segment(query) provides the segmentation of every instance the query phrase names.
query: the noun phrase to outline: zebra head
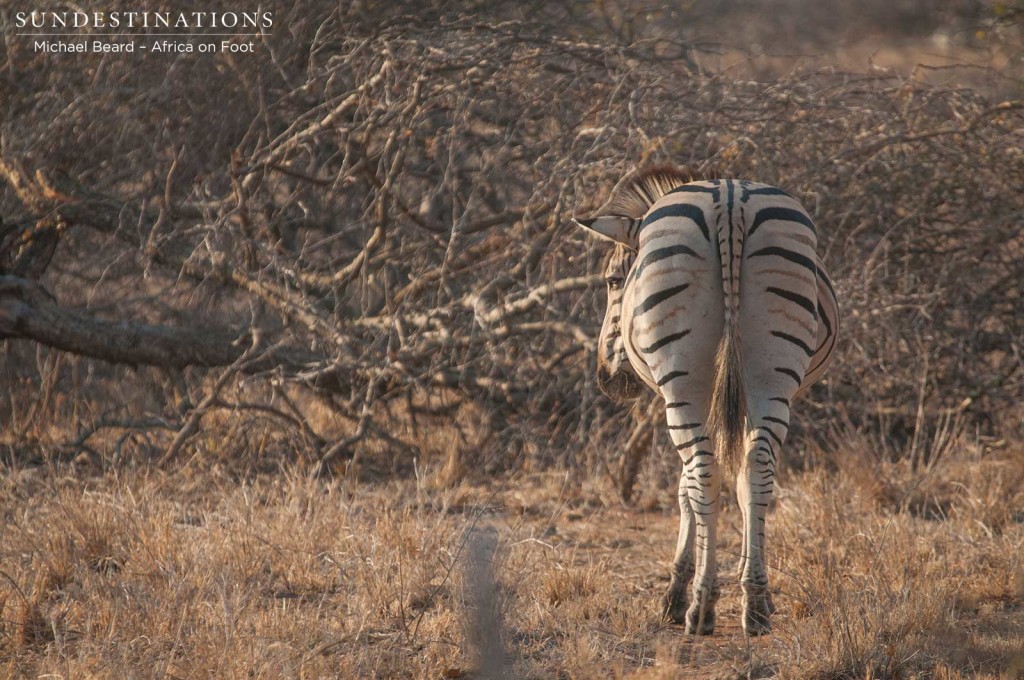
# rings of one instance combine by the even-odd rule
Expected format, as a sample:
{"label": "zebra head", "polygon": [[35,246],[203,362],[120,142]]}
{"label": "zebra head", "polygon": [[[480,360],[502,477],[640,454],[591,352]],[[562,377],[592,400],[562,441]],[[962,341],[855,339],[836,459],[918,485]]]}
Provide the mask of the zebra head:
{"label": "zebra head", "polygon": [[639,378],[628,360],[622,328],[622,318],[623,300],[630,270],[636,258],[636,252],[620,244],[610,252],[604,272],[607,289],[607,307],[599,338],[597,376],[599,388],[608,396],[619,401],[635,399],[643,392],[644,384]]}
{"label": "zebra head", "polygon": [[628,361],[622,329],[622,306],[630,271],[636,258],[637,237],[641,220],[622,216],[604,216],[591,219],[577,219],[574,223],[602,238],[616,242],[616,246],[607,256],[604,272],[607,289],[607,306],[599,338],[597,376],[599,388],[611,398],[623,401],[637,398],[643,391],[644,385]]}

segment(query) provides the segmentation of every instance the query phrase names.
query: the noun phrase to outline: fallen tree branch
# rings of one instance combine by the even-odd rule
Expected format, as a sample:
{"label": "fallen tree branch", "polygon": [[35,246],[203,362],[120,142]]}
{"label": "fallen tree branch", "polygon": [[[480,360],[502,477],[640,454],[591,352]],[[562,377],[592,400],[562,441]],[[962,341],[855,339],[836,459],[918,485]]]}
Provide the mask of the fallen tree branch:
{"label": "fallen tree branch", "polygon": [[[214,327],[185,328],[103,320],[84,313],[60,307],[49,292],[40,283],[13,276],[0,276],[0,338],[30,339],[46,346],[105,361],[134,365],[149,365],[178,369],[193,366],[213,367],[232,365],[246,351],[241,343],[251,338],[250,332]],[[254,373],[282,366],[297,371],[323,360],[323,356],[287,348],[283,348],[246,365],[246,371]]]}

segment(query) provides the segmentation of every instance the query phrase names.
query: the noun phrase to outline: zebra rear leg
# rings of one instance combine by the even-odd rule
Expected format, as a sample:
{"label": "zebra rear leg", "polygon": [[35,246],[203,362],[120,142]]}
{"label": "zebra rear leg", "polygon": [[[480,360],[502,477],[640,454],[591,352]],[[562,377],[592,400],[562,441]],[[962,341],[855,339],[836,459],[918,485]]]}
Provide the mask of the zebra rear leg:
{"label": "zebra rear leg", "polygon": [[777,448],[781,448],[788,426],[788,411],[783,419],[773,416],[751,420],[764,423],[752,431],[748,439],[747,453],[737,479],[737,495],[743,518],[743,541],[740,564],[740,581],[743,594],[743,627],[748,636],[756,636],[769,633],[771,629],[770,619],[776,610],[770,594],[765,559],[765,518],[774,487]]}
{"label": "zebra rear leg", "polygon": [[[715,606],[720,592],[717,579],[716,530],[720,490],[719,464],[715,458],[702,419],[706,411],[706,405],[681,401],[685,395],[666,395],[669,433],[683,462],[683,469],[679,486],[679,500],[681,516],[679,538],[671,583],[664,599],[666,615],[674,621],[684,623],[688,634],[711,635],[715,626]],[[686,586],[692,577],[692,597],[686,607]]]}
{"label": "zebra rear leg", "polygon": [[680,474],[678,494],[678,502],[680,510],[680,524],[676,551],[672,566],[671,582],[662,599],[662,614],[663,620],[679,624],[684,624],[688,605],[687,591],[695,571],[693,553],[693,541],[695,522],[686,489],[686,475],[685,470]]}
{"label": "zebra rear leg", "polygon": [[686,630],[687,634],[708,635],[713,633],[716,621],[715,608],[720,592],[717,576],[717,558],[716,554],[717,524],[720,490],[719,464],[710,451],[695,445],[695,451],[687,462],[685,471],[687,496],[695,522],[695,541],[696,563],[693,585],[693,597],[686,614]]}

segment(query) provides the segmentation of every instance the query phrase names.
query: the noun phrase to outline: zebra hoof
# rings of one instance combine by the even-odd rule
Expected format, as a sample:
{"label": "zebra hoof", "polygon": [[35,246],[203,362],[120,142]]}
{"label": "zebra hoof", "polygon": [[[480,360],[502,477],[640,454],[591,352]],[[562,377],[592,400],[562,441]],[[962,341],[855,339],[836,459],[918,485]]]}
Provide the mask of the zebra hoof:
{"label": "zebra hoof", "polygon": [[713,634],[715,626],[715,613],[712,606],[706,606],[702,612],[699,604],[696,600],[690,607],[686,615],[686,633],[692,635],[709,635]]}
{"label": "zebra hoof", "polygon": [[686,584],[673,581],[662,598],[662,620],[669,623],[681,624],[685,623],[687,604]]}
{"label": "zebra hoof", "polygon": [[745,594],[743,600],[744,617],[743,622],[743,629],[747,635],[753,637],[767,634],[771,632],[770,619],[776,609],[766,588],[761,594]]}

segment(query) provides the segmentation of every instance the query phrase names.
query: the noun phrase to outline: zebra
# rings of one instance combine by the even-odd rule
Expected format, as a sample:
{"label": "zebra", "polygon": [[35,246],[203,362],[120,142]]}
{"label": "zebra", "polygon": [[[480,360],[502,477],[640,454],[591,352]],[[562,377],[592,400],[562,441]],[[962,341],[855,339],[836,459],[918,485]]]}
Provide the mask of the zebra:
{"label": "zebra", "polygon": [[[765,562],[765,517],[774,486],[776,464],[788,431],[792,399],[821,377],[833,357],[839,328],[838,304],[834,287],[816,252],[817,234],[813,221],[797,200],[779,188],[746,180],[705,178],[673,165],[643,170],[622,181],[598,217],[572,220],[576,225],[616,244],[606,261],[607,307],[598,343],[598,386],[613,399],[637,398],[646,385],[664,400],[669,433],[684,465],[679,481],[680,526],[669,587],[662,599],[663,619],[685,625],[688,634],[712,634],[717,597],[716,527],[723,472],[734,479],[744,527],[739,575],[743,597],[743,630],[750,636],[768,633],[774,610]],[[692,579],[692,601],[687,604],[687,589]]]}

